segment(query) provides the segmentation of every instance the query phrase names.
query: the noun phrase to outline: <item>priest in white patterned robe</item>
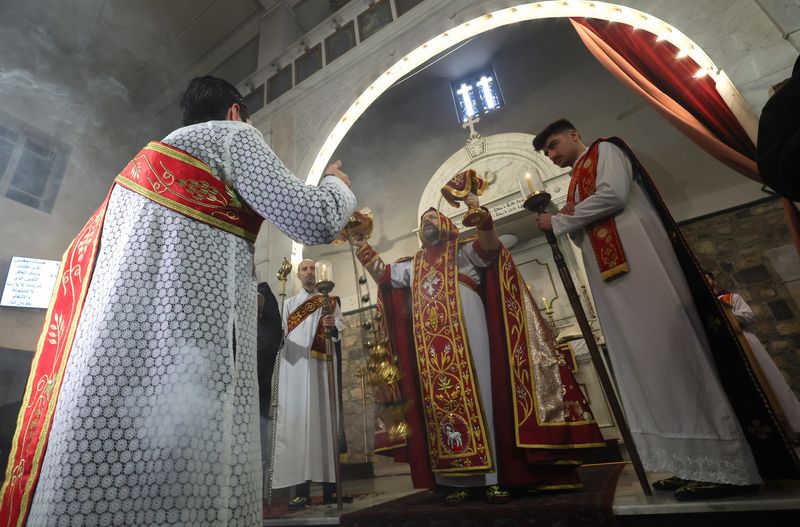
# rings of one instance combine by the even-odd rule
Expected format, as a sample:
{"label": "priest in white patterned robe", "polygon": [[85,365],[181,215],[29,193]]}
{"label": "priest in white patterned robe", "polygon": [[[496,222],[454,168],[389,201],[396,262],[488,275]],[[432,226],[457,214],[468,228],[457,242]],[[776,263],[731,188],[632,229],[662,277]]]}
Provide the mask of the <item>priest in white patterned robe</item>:
{"label": "priest in white patterned robe", "polygon": [[[253,245],[247,240],[171,210],[118,184],[110,195],[96,265],[64,375],[41,472],[27,525],[261,526],[262,484],[256,365],[256,284],[253,274]],[[333,164],[319,186],[308,186],[292,174],[265,143],[261,133],[248,123],[244,100],[232,85],[210,76],[193,80],[182,101],[185,125],[162,140],[164,147],[180,149],[202,163],[249,207],[293,239],[306,244],[330,243],[347,221],[356,204],[346,176]]]}

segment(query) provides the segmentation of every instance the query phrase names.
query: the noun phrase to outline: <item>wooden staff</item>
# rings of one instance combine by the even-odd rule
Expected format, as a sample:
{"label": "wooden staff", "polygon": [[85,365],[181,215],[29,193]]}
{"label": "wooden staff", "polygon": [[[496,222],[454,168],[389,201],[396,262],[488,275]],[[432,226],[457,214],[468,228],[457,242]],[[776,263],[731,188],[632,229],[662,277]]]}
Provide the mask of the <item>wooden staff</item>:
{"label": "wooden staff", "polygon": [[[602,387],[618,425],[624,441],[629,451],[630,457],[644,494],[648,496],[652,495],[651,489],[629,428],[609,375],[602,358],[564,258],[552,231],[544,231],[547,240],[551,248],[558,271],[595,367]],[[528,196],[523,206],[531,212],[544,213],[551,200],[550,194],[546,192],[537,192]]]}
{"label": "wooden staff", "polygon": [[[267,489],[267,508],[271,513],[274,467],[276,444],[276,437],[278,413],[278,392],[279,372],[283,347],[282,342],[275,361],[271,383],[272,390],[271,403],[272,416],[271,429],[270,460],[266,481]],[[281,283],[279,310],[279,314],[282,324],[282,316],[286,292],[286,285],[288,277],[292,270],[292,266],[288,259],[284,257],[281,267],[277,272],[276,277]]]}

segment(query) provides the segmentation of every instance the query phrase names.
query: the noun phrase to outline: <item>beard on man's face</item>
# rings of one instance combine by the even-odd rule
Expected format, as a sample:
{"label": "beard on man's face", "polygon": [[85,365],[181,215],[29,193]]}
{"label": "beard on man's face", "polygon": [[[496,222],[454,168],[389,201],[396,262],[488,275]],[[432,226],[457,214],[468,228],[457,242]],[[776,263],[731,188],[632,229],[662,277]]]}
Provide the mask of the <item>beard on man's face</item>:
{"label": "beard on man's face", "polygon": [[439,228],[433,225],[429,224],[425,224],[422,229],[423,238],[426,242],[431,243],[436,243],[439,239]]}

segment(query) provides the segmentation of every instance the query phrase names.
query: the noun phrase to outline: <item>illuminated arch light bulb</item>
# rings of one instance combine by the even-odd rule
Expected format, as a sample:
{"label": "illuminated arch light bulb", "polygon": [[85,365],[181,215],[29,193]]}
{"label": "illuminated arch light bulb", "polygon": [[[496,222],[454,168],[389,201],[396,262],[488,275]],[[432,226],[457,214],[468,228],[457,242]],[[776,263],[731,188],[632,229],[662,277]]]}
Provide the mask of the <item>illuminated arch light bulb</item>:
{"label": "illuminated arch light bulb", "polygon": [[[331,146],[327,151],[334,150],[358,117],[387,89],[400,77],[401,70],[417,67],[433,56],[472,36],[511,23],[553,17],[591,17],[624,23],[632,26],[634,30],[643,29],[655,35],[657,42],[668,41],[693,58],[700,67],[694,77],[700,78],[709,75],[717,82],[730,82],[726,75],[714,65],[713,61],[684,34],[657,18],[632,8],[599,1],[564,1],[533,2],[522,4],[479,16],[432,38],[416,48],[403,59],[399,59],[386,74],[381,76],[363,92],[351,107],[347,119],[336,123],[323,146]],[[319,179],[327,161],[321,150],[308,175],[306,181],[312,184]],[[302,246],[298,244],[297,259],[302,257]]]}

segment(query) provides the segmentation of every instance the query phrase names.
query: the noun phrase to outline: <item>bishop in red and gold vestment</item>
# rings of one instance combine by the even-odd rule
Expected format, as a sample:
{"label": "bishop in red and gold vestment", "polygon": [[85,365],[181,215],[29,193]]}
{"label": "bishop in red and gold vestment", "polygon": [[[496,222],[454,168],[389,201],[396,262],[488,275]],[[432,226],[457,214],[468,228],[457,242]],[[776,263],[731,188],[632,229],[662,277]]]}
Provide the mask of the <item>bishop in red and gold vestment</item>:
{"label": "bishop in red and gold vestment", "polygon": [[[554,344],[552,329],[544,322],[510,256],[496,236],[491,216],[477,227],[477,238],[460,240],[458,230],[446,216],[432,208],[421,217],[419,234],[423,248],[414,256],[386,265],[368,244],[359,241],[358,257],[380,286],[380,299],[391,339],[392,349],[402,373],[398,397],[410,404],[405,416],[411,432],[406,439],[393,442],[380,433],[376,436],[376,451],[392,452],[396,459],[410,461],[414,487],[486,487],[486,496],[491,502],[507,501],[510,487],[525,486],[547,489],[577,488],[581,485],[576,471],[582,451],[605,445],[587,403],[570,370]],[[465,492],[456,490],[447,497],[456,502]]]}

